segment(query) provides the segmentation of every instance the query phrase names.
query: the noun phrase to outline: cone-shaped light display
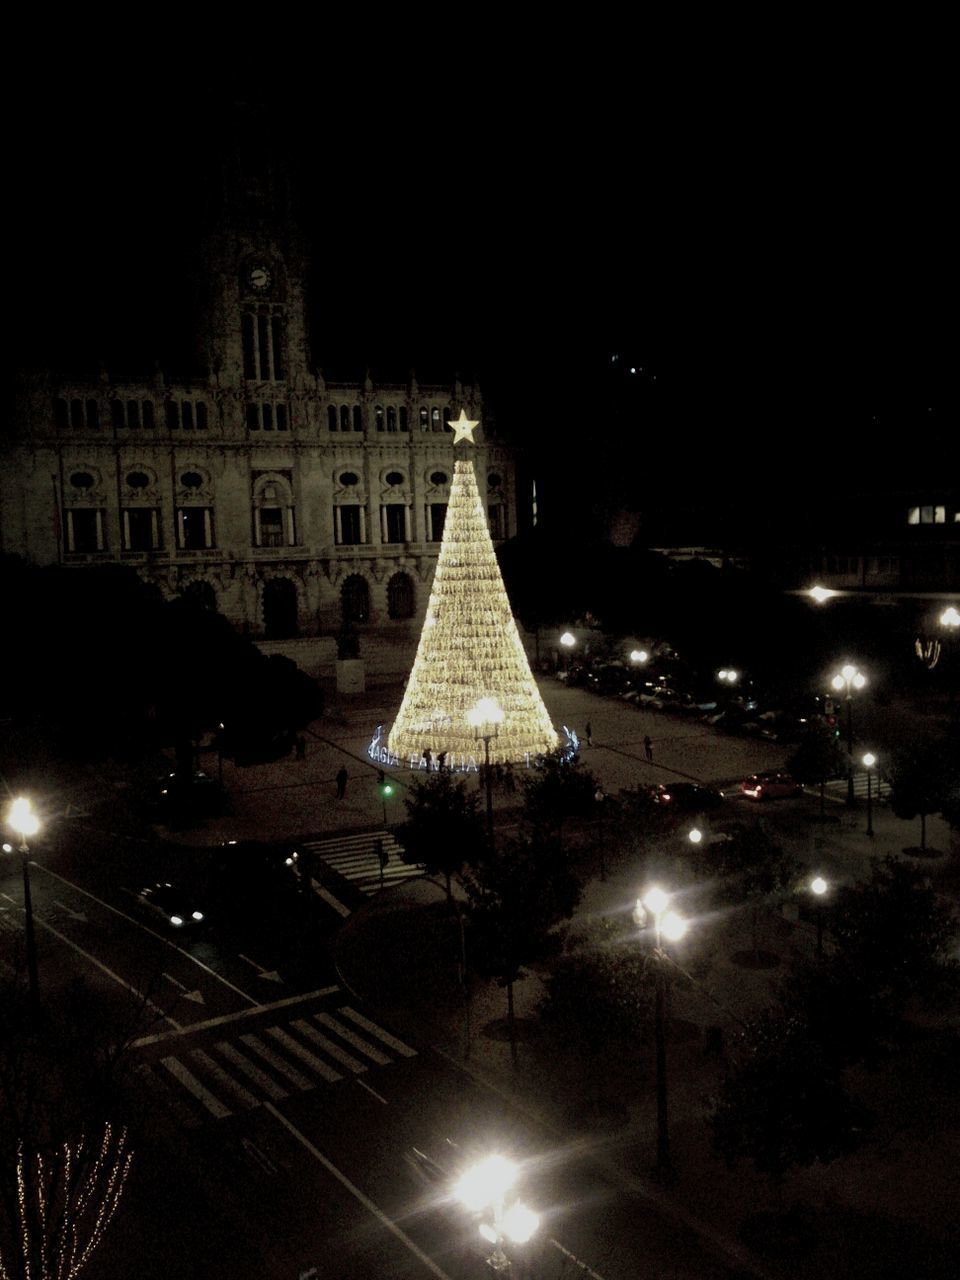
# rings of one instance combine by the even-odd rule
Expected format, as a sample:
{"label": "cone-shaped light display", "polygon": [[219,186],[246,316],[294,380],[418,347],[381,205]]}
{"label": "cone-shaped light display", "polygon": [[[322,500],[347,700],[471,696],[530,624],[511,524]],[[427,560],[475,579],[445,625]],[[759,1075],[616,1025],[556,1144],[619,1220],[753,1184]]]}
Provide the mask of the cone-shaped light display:
{"label": "cone-shaped light display", "polygon": [[[427,749],[435,759],[444,751],[450,759],[476,756],[478,739],[488,735],[491,763],[523,762],[556,748],[559,741],[531,672],[500,573],[471,459],[457,458],[436,571],[415,661],[397,718],[388,739],[389,751],[415,767]],[[472,427],[462,410],[459,421],[453,424],[455,441],[472,440]]]}

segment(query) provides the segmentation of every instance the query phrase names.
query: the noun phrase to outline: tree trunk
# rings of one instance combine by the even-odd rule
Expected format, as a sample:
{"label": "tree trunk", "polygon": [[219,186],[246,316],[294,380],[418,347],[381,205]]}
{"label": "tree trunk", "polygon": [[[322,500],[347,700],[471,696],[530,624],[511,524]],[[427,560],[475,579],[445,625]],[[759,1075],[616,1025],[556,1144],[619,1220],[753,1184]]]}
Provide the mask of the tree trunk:
{"label": "tree trunk", "polygon": [[921,812],[920,816],[921,822],[921,849],[925,851],[926,849],[926,813]]}

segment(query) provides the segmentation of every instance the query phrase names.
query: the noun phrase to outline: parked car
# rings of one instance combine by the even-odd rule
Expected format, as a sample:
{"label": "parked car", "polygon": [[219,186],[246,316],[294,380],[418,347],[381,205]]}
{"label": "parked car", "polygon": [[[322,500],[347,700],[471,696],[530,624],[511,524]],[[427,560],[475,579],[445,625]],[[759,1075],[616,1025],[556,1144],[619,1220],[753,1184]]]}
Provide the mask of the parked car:
{"label": "parked car", "polygon": [[193,894],[168,882],[159,882],[142,888],[138,892],[130,889],[125,891],[134,897],[136,908],[140,914],[165,927],[176,930],[195,928],[205,920],[205,914],[199,907]]}
{"label": "parked car", "polygon": [[652,797],[655,803],[669,807],[678,811],[693,813],[705,812],[719,807],[723,800],[723,793],[712,788],[686,782],[680,782],[673,784],[661,784],[652,789]]}
{"label": "parked car", "polygon": [[741,793],[752,800],[763,800],[781,797],[799,796],[803,791],[803,785],[786,772],[769,771],[753,775],[741,783]]}

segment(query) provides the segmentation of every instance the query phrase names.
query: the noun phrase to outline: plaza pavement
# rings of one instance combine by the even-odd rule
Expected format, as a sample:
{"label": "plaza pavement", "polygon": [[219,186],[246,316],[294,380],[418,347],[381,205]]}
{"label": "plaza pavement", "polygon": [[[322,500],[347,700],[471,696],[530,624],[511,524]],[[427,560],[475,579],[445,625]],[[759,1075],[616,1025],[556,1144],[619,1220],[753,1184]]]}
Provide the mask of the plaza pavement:
{"label": "plaza pavement", "polygon": [[[607,1110],[581,1133],[587,1149],[613,1182],[636,1195],[653,1199],[686,1230],[696,1232],[724,1263],[743,1274],[792,1278],[888,1275],[864,1259],[892,1222],[912,1252],[914,1280],[941,1274],[935,1249],[925,1270],[922,1250],[942,1233],[950,1199],[930,1169],[956,1167],[955,1137],[960,1115],[916,1119],[915,1133],[906,1125],[897,1151],[871,1149],[830,1166],[797,1171],[787,1176],[785,1203],[802,1202],[818,1224],[818,1248],[775,1259],[752,1254],[738,1238],[738,1229],[754,1208],[771,1206],[768,1184],[743,1166],[730,1176],[710,1153],[702,1102],[716,1082],[719,1062],[707,1046],[736,1035],[739,1020],[768,1001],[777,969],[752,969],[734,961],[748,945],[745,921],[735,918],[703,922],[709,935],[707,981],[674,993],[671,1016],[676,1038],[670,1043],[671,1123],[675,1176],[665,1189],[651,1175],[655,1145],[654,1075],[648,1049],[629,1070],[602,1057],[604,1045],[597,1046],[591,1069],[608,1078]],[[515,1069],[504,1033],[505,994],[495,983],[474,983],[467,1007],[457,989],[439,994],[381,982],[378,976],[403,970],[385,950],[392,924],[404,920],[415,930],[417,914],[443,898],[441,885],[410,879],[346,910],[335,948],[341,980],[403,1033],[429,1045],[519,1105],[561,1141],[569,1139],[573,1115],[583,1111],[582,1082],[575,1063],[558,1059],[556,1046],[539,1037],[537,1009],[546,991],[540,973],[531,973],[515,986],[516,1015],[521,1033],[519,1070]],[[234,814],[181,835],[192,844],[230,839],[279,839],[383,828],[384,816],[375,766],[364,753],[378,722],[389,726],[400,700],[401,688],[385,685],[349,699],[333,698],[327,715],[309,727],[307,757],[241,769],[223,761],[224,782],[233,802]],[[589,719],[594,746],[583,748],[582,758],[609,794],[641,784],[685,777],[722,786],[760,769],[782,766],[791,749],[761,741],[722,736],[714,730],[572,689],[546,676],[539,684],[552,718],[582,733]],[[884,804],[874,806],[874,837],[866,835],[863,807],[850,811],[836,798],[830,800],[831,823],[806,825],[798,851],[811,867],[853,880],[875,856],[917,845],[920,824],[898,821]],[[598,917],[631,910],[639,890],[641,858],[628,855],[588,881],[571,929]],[[793,948],[814,949],[815,932],[793,903],[766,922],[762,942],[765,952],[784,959]],[[927,825],[927,845],[945,856],[918,861],[933,877],[952,875],[958,853],[945,822],[932,818]],[[402,795],[411,775],[393,769],[399,790],[386,815],[388,825],[403,820]],[[864,1239],[828,1230],[830,1222],[867,1224]],[[336,800],[334,776],[342,764],[350,774],[345,796]],[[651,1259],[650,1275],[672,1275],[669,1258]],[[497,796],[498,822],[509,822],[505,797]],[[653,763],[644,760],[643,737],[653,738]],[[955,1009],[944,1016],[957,1031],[960,1019]],[[888,1242],[885,1255],[894,1259],[900,1248]]]}

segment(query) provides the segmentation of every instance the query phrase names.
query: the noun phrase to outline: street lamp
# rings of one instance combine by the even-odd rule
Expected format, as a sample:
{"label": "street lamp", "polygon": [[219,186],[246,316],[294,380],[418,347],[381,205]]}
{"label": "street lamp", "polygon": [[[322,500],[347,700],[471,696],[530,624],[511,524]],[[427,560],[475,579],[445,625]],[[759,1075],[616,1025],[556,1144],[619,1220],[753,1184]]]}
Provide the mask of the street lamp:
{"label": "street lamp", "polygon": [[35,835],[39,830],[40,824],[38,817],[33,811],[31,801],[25,797],[18,797],[11,803],[7,817],[7,824],[20,835],[19,851],[21,856],[25,915],[25,936],[30,1002],[36,1008],[39,998],[38,970],[29,873],[29,852],[28,837]]}
{"label": "street lamp", "polygon": [[867,678],[853,664],[846,664],[831,678],[831,687],[838,692],[844,691],[846,707],[847,755],[848,759],[847,778],[847,805],[854,805],[853,768],[852,691],[861,689],[867,684]]}
{"label": "street lamp", "polygon": [[740,673],[734,669],[722,669],[717,672],[717,679],[722,682],[732,686],[737,683]]}
{"label": "street lamp", "polygon": [[874,834],[872,819],[872,776],[871,771],[877,762],[877,758],[872,752],[866,752],[862,758],[862,762],[867,774],[867,823],[866,832],[868,836],[872,838]]}
{"label": "street lamp", "polygon": [[657,1169],[662,1175],[670,1171],[666,1046],[666,967],[668,959],[662,945],[662,939],[677,941],[686,933],[686,923],[676,912],[667,910],[671,896],[658,887],[651,887],[642,898],[637,899],[634,917],[638,923],[646,923],[648,911],[654,917],[655,935],[655,1029],[657,1108]]}
{"label": "street lamp", "polygon": [[489,745],[492,738],[498,737],[499,727],[504,718],[504,712],[494,698],[486,697],[480,699],[467,714],[468,723],[473,727],[475,739],[483,741],[484,745],[488,843],[492,852],[494,845],[493,813],[492,802],[492,778],[490,768]]}
{"label": "street lamp", "polygon": [[493,1271],[503,1273],[510,1270],[511,1262],[504,1250],[504,1243],[523,1244],[530,1240],[539,1226],[539,1216],[517,1199],[507,1206],[507,1194],[516,1183],[517,1169],[512,1162],[499,1155],[493,1155],[481,1161],[462,1174],[454,1188],[455,1197],[470,1211],[476,1213],[492,1212],[492,1221],[481,1221],[479,1228],[481,1236],[495,1247],[487,1262]]}
{"label": "street lamp", "polygon": [[960,612],[955,606],[950,606],[943,611],[939,618],[940,625],[952,629],[960,628]]}
{"label": "street lamp", "polygon": [[688,839],[692,844],[697,845],[701,843],[703,838],[703,832],[697,827],[692,827],[688,833]]}
{"label": "street lamp", "polygon": [[648,652],[642,649],[635,649],[631,651],[629,656],[632,663],[636,665],[640,665],[648,661],[649,656]]}
{"label": "street lamp", "polygon": [[828,882],[821,876],[817,875],[810,881],[810,889],[815,898],[817,938],[817,956],[822,960],[823,950],[822,901],[829,888]]}
{"label": "street lamp", "polygon": [[827,600],[837,595],[837,591],[823,587],[819,585],[814,585],[807,593],[816,603],[821,604]]}

